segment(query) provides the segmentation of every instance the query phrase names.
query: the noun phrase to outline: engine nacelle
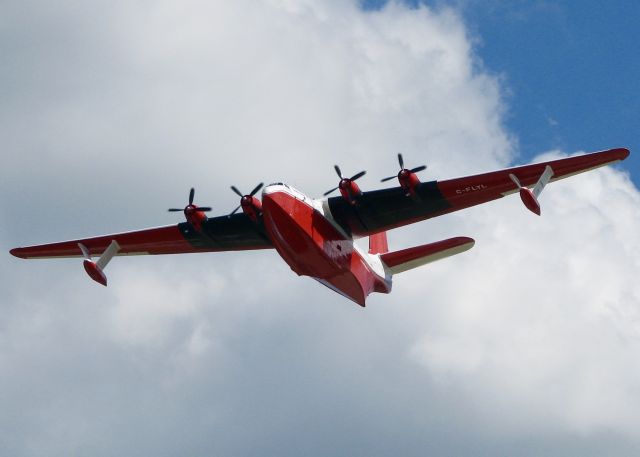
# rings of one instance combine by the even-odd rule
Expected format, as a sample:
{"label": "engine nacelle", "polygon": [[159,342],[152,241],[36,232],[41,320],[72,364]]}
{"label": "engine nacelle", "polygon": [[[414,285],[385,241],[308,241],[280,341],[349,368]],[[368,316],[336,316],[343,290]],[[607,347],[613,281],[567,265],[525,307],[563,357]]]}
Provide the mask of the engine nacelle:
{"label": "engine nacelle", "polygon": [[254,196],[248,195],[244,195],[241,200],[241,206],[244,213],[246,215],[254,222],[257,222],[259,218],[262,214],[262,204],[260,200]]}
{"label": "engine nacelle", "polygon": [[398,174],[398,180],[400,185],[405,192],[407,196],[410,196],[417,199],[416,188],[421,182],[415,173],[411,171],[406,169],[402,169]]}
{"label": "engine nacelle", "polygon": [[189,205],[184,210],[184,214],[187,221],[193,226],[195,230],[199,232],[202,228],[202,224],[208,219],[204,212],[200,211],[197,206],[193,205]]}
{"label": "engine nacelle", "polygon": [[346,179],[341,179],[338,187],[341,194],[344,199],[349,203],[353,205],[357,204],[357,198],[361,196],[362,192],[356,182],[352,179]]}

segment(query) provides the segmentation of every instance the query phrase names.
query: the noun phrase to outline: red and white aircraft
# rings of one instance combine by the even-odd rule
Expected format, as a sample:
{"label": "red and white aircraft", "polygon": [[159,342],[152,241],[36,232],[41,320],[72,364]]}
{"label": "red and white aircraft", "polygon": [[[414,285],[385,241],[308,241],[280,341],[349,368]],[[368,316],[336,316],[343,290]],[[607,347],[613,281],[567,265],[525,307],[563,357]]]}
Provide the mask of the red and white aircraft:
{"label": "red and white aircraft", "polygon": [[[539,215],[541,211],[538,198],[547,183],[626,159],[630,152],[626,149],[618,148],[589,154],[444,181],[421,182],[415,174],[427,167],[405,168],[402,157],[398,154],[400,169],[397,175],[400,187],[363,192],[355,181],[366,173],[361,172],[349,178],[343,176],[339,167],[334,167],[340,179],[337,187],[327,192],[323,199],[314,199],[283,183],[274,183],[263,188],[261,201],[255,195],[264,186],[260,183],[246,196],[232,186],[232,190],[241,197],[240,204],[230,215],[209,218],[204,214],[212,208],[193,205],[194,189],[190,192],[188,206],[168,211],[183,211],[187,221],[179,224],[136,231],[12,249],[10,254],[23,258],[84,257],[84,268],[92,279],[106,286],[105,267],[115,255],[167,254],[266,249],[274,248],[296,274],[311,277],[362,306],[370,292],[387,293],[391,291],[393,275],[470,249],[474,244],[473,238],[457,237],[397,251],[389,251],[385,231],[497,199],[518,192],[526,208]],[[354,239],[369,236],[369,249],[366,253],[354,243]],[[325,197],[336,189],[340,191],[341,197]],[[100,255],[97,261],[92,260],[92,255]]]}

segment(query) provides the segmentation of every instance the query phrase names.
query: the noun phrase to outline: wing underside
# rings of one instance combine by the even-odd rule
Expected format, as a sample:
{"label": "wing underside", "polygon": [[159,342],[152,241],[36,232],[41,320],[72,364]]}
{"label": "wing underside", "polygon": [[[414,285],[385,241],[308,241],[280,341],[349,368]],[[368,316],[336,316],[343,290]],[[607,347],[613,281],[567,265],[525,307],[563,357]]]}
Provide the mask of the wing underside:
{"label": "wing underside", "polygon": [[[346,232],[356,236],[366,236],[498,199],[519,191],[511,175],[515,176],[522,186],[532,186],[536,184],[549,165],[553,171],[551,182],[599,167],[623,160],[630,154],[627,149],[620,148],[460,178],[422,183],[416,188],[415,197],[409,197],[401,187],[364,192],[354,206],[341,197],[328,198],[327,204],[333,218]],[[15,256],[23,258],[75,257],[83,256],[79,243],[92,255],[102,254],[114,240],[120,246],[117,255],[168,254],[266,249],[273,247],[261,222],[255,223],[245,215],[241,214],[211,218],[204,222],[199,232],[192,225],[186,222],[174,225],[121,233],[18,248],[9,251]]]}
{"label": "wing underside", "polygon": [[174,225],[114,234],[25,247],[16,248],[10,251],[14,256],[22,258],[40,258],[83,257],[79,244],[83,245],[91,255],[98,255],[105,251],[112,241],[116,241],[119,246],[118,255],[151,255],[264,249],[270,248],[271,244],[264,231],[264,227],[251,221],[242,213],[229,217],[225,216],[208,219],[203,225],[201,231],[197,231],[187,222]]}
{"label": "wing underside", "polygon": [[552,182],[623,160],[629,155],[629,150],[622,148],[599,152],[523,166],[454,179],[421,183],[416,189],[416,198],[409,197],[401,187],[365,192],[359,197],[357,204],[353,205],[339,197],[330,198],[327,202],[332,216],[347,232],[357,236],[365,236],[442,215],[501,198],[520,190],[509,175],[515,175],[523,186],[534,186],[549,165],[553,171]]}

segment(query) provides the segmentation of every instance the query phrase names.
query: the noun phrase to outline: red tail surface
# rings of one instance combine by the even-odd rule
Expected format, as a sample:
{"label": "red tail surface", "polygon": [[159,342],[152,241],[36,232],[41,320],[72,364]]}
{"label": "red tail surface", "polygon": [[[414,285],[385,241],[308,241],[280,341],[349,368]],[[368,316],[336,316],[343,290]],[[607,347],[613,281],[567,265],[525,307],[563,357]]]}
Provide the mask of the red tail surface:
{"label": "red tail surface", "polygon": [[387,236],[386,232],[381,232],[374,234],[369,237],[369,254],[383,254],[388,252],[388,245]]}
{"label": "red tail surface", "polygon": [[380,257],[384,264],[391,270],[392,274],[396,274],[438,260],[463,252],[471,248],[476,243],[472,238],[464,237],[458,237],[397,251],[381,254]]}

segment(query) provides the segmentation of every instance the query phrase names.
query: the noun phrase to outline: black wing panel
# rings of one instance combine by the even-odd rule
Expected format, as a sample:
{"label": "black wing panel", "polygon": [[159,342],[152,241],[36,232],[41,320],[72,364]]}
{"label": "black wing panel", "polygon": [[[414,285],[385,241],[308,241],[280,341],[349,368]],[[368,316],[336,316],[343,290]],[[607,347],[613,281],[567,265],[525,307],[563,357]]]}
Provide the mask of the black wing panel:
{"label": "black wing panel", "polygon": [[327,200],[332,216],[348,233],[359,236],[365,236],[485,203],[519,191],[511,176],[515,177],[525,186],[534,186],[548,165],[553,171],[552,182],[623,160],[630,154],[628,149],[618,148],[588,154],[506,169],[470,176],[436,182],[420,183],[416,189],[416,198],[407,196],[401,187],[365,192],[357,198],[357,202],[354,206],[341,197],[333,197]]}
{"label": "black wing panel", "polygon": [[328,199],[328,204],[333,217],[349,234],[363,236],[397,227],[414,221],[428,218],[447,210],[451,205],[443,196],[438,187],[436,181],[421,183],[416,190],[417,198],[408,197],[401,187],[364,192],[354,206],[341,197],[333,197]]}
{"label": "black wing panel", "polygon": [[202,232],[197,232],[189,223],[185,222],[178,225],[179,228],[186,240],[196,249],[213,250],[237,250],[269,248],[273,246],[267,236],[262,222],[255,223],[244,214],[240,213],[229,216],[222,216],[210,218],[202,224]]}
{"label": "black wing panel", "polygon": [[15,256],[23,258],[78,257],[83,255],[78,243],[82,244],[91,255],[100,255],[114,239],[120,245],[117,255],[144,254],[169,254],[226,251],[263,249],[272,247],[262,225],[254,224],[245,214],[237,214],[230,217],[225,216],[208,219],[203,225],[202,233],[194,230],[191,224],[185,222],[175,225],[145,229],[141,230],[39,245],[16,248],[9,251]]}

